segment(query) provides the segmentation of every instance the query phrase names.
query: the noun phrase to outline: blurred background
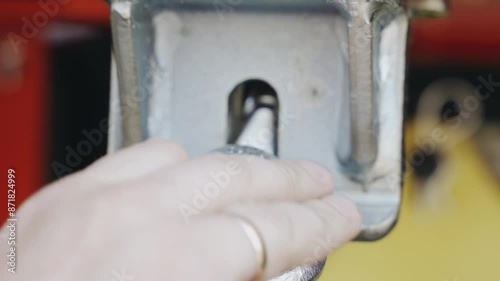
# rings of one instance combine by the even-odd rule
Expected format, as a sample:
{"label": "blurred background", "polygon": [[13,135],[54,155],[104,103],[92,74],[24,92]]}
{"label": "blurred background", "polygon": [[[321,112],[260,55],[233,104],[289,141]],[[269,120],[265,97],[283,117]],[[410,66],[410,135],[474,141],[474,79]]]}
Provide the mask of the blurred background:
{"label": "blurred background", "polygon": [[[330,258],[321,280],[368,281],[418,280],[433,281],[499,281],[500,275],[500,0],[451,0],[449,16],[441,19],[414,19],[410,29],[406,107],[406,170],[403,205],[399,221],[394,231],[383,240],[372,243],[355,242],[341,249]],[[108,5],[101,0],[59,0],[57,7],[46,7],[36,0],[0,0],[0,168],[4,171],[15,166],[17,177],[17,204],[21,202],[43,185],[60,177],[84,168],[106,153],[107,133],[105,129],[88,152],[67,159],[73,149],[94,130],[101,127],[108,114],[111,52],[111,40]],[[8,215],[2,211],[0,218],[3,222]]]}

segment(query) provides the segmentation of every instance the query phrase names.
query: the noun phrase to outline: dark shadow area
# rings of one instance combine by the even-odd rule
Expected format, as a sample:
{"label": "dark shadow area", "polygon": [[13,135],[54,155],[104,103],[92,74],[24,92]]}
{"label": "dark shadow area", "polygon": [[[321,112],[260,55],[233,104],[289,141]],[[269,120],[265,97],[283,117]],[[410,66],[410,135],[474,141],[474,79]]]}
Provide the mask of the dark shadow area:
{"label": "dark shadow area", "polygon": [[49,180],[52,181],[70,173],[78,171],[86,167],[106,153],[107,141],[107,120],[109,109],[110,74],[111,48],[111,37],[109,29],[102,29],[93,37],[58,44],[52,47],[51,53],[52,79],[52,90],[53,97],[51,122],[52,126],[50,139],[51,149],[49,156]]}

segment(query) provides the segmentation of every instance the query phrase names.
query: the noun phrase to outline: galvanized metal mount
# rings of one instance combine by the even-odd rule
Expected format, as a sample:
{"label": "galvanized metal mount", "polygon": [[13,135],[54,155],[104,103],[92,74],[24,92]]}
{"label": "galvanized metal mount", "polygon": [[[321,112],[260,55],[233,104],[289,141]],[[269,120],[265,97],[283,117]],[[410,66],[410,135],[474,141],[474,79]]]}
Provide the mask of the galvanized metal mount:
{"label": "galvanized metal mount", "polygon": [[260,79],[270,84],[276,91],[280,103],[279,149],[281,158],[314,160],[328,167],[337,175],[339,191],[357,201],[363,214],[365,229],[360,239],[370,240],[379,238],[387,232],[396,220],[400,202],[403,105],[406,41],[408,17],[401,7],[393,1],[382,2],[364,1],[337,2],[309,1],[243,1],[230,12],[218,10],[211,1],[116,1],[111,3],[113,31],[118,85],[114,85],[112,114],[110,150],[114,151],[153,136],[161,136],[180,141],[194,157],[226,144],[229,95],[238,84],[250,79]]}

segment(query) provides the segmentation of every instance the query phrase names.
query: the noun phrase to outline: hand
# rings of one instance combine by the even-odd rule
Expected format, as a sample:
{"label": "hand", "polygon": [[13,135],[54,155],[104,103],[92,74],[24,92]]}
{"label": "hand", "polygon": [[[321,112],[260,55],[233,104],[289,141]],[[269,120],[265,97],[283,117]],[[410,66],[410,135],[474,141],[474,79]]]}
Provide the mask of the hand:
{"label": "hand", "polygon": [[[266,279],[275,276],[288,269],[325,258],[327,254],[357,235],[361,222],[357,207],[349,200],[333,195],[334,187],[333,178],[327,170],[313,163],[263,159],[249,156],[233,156],[213,153],[191,160],[181,146],[165,140],[154,139],[131,147],[113,155],[106,156],[85,170],[51,184],[27,201],[17,213],[17,274],[9,273],[5,262],[0,263],[2,280],[103,281],[162,280],[189,280],[244,281],[251,280],[259,269],[254,248],[234,215],[246,218],[260,233],[267,252]],[[5,225],[0,235],[0,251],[7,253],[7,234]]]}

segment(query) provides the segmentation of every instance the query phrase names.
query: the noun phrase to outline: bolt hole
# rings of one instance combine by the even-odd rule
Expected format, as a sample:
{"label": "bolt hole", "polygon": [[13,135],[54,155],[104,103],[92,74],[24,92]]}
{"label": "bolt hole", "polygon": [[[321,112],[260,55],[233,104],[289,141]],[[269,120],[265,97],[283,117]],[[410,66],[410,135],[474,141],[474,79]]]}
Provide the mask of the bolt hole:
{"label": "bolt hole", "polygon": [[228,128],[227,143],[231,144],[235,143],[245,127],[246,124],[254,112],[260,108],[269,108],[273,111],[274,119],[274,131],[276,134],[274,139],[277,141],[279,103],[277,94],[274,88],[268,83],[262,80],[252,79],[241,82],[234,88],[229,96]]}

